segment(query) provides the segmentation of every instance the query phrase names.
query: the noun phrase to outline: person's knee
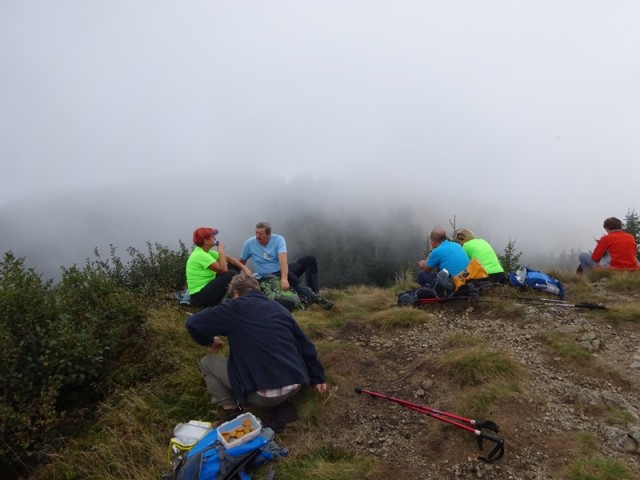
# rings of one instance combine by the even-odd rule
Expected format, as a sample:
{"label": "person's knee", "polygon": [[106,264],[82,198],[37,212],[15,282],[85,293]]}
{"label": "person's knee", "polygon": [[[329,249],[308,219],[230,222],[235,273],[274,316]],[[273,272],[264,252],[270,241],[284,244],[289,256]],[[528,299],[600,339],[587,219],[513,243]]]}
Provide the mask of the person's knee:
{"label": "person's knee", "polygon": [[298,274],[308,270],[312,273],[316,273],[318,270],[316,257],[312,255],[302,257],[298,258],[291,263],[290,267],[299,272]]}
{"label": "person's knee", "polygon": [[590,267],[594,266],[595,262],[592,260],[591,253],[587,252],[580,252],[578,256],[579,263],[584,267]]}
{"label": "person's knee", "polygon": [[318,268],[317,265],[317,261],[315,256],[310,255],[305,257],[304,257],[309,269],[313,272],[317,272]]}
{"label": "person's knee", "polygon": [[200,366],[201,370],[204,375],[214,376],[217,368],[219,364],[227,361],[224,358],[210,353],[204,356],[200,360]]}
{"label": "person's knee", "polygon": [[210,357],[210,355],[206,355],[200,359],[200,368],[203,374],[205,374],[209,373],[213,370],[213,366]]}

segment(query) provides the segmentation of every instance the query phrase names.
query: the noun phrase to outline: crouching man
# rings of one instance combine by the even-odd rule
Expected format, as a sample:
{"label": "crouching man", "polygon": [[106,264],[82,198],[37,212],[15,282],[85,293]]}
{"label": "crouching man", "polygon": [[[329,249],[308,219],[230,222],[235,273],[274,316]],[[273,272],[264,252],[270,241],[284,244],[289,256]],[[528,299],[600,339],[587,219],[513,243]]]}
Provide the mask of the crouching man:
{"label": "crouching man", "polygon": [[[328,391],[324,376],[324,369],[317,357],[316,348],[306,336],[289,311],[279,303],[269,300],[260,290],[257,280],[252,276],[242,273],[233,277],[229,285],[230,300],[190,316],[186,323],[187,331],[198,344],[209,347],[210,353],[201,359],[200,365],[211,400],[223,409],[223,421],[233,418],[240,413],[244,404],[270,408],[264,421],[276,431],[282,430],[287,422],[297,418],[293,404],[286,401],[298,393],[303,385],[312,385],[320,394]],[[217,354],[224,345],[220,336],[226,336],[229,344],[229,358]]]}

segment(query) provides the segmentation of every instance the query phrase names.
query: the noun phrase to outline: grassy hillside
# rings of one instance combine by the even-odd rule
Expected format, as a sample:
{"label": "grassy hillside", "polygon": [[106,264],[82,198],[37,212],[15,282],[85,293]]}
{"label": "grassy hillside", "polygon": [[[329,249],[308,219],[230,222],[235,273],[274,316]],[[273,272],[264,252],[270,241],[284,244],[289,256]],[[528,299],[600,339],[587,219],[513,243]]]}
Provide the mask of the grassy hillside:
{"label": "grassy hillside", "polygon": [[[330,394],[320,397],[308,388],[295,398],[300,418],[276,438],[291,451],[289,456],[277,465],[277,479],[385,479],[401,470],[407,478],[437,478],[592,479],[640,479],[638,454],[640,397],[640,370],[633,363],[633,355],[640,363],[640,275],[601,273],[590,278],[557,274],[567,287],[569,302],[602,302],[608,310],[589,310],[544,304],[542,295],[505,286],[483,295],[479,301],[460,301],[417,308],[395,307],[397,293],[411,286],[401,278],[393,289],[358,286],[325,292],[336,304],[332,311],[314,309],[295,313],[297,320],[316,345],[327,372]],[[151,309],[140,333],[142,341],[134,358],[122,358],[124,387],[115,389],[94,413],[88,414],[61,438],[52,439],[48,465],[29,475],[30,480],[99,480],[121,479],[158,480],[168,469],[168,443],[176,424],[193,420],[217,420],[217,412],[209,400],[197,363],[206,350],[191,341],[184,327],[186,314],[194,309],[167,302]],[[474,436],[387,401],[355,394],[357,385],[473,418],[491,419],[500,425],[507,445],[504,459],[492,464],[480,463]],[[620,448],[609,438],[615,429],[630,433]],[[266,468],[257,471],[256,478],[266,478]],[[618,403],[596,399],[622,397]],[[260,418],[261,410],[251,410]]]}

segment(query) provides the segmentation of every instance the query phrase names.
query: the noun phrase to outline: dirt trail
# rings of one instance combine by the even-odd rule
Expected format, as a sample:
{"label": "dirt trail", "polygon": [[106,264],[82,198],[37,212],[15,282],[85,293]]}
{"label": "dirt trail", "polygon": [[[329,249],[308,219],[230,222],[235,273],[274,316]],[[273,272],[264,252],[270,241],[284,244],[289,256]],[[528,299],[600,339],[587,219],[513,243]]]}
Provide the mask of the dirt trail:
{"label": "dirt trail", "polygon": [[[387,480],[390,474],[403,473],[403,478],[441,479],[476,478],[542,480],[561,478],[563,468],[571,461],[571,447],[575,432],[586,432],[596,437],[598,453],[608,458],[619,458],[640,477],[640,455],[633,450],[633,439],[627,439],[626,449],[610,438],[611,416],[622,412],[637,425],[633,417],[640,408],[640,325],[629,323],[612,326],[600,315],[587,310],[545,306],[524,306],[524,314],[500,318],[484,304],[450,303],[424,307],[425,323],[412,328],[380,332],[353,321],[336,332],[333,340],[359,347],[353,351],[338,349],[323,359],[339,385],[314,436],[336,446],[389,460],[377,478]],[[474,436],[386,400],[356,395],[353,387],[362,386],[407,400],[467,416],[467,412],[456,412],[452,408],[460,395],[460,389],[449,383],[436,367],[438,356],[444,353],[446,340],[453,336],[476,337],[491,349],[503,351],[522,366],[521,392],[498,404],[489,417],[500,425],[506,443],[505,456],[499,462],[487,464],[477,460],[478,451]],[[559,335],[579,343],[589,350],[595,358],[585,368],[549,350],[546,340],[549,335]]]}

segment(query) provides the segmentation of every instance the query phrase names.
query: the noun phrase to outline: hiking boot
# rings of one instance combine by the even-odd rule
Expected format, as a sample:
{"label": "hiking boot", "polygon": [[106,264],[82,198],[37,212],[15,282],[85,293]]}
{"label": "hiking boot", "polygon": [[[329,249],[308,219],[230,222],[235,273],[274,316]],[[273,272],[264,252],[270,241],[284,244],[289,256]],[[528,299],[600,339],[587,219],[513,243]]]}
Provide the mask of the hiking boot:
{"label": "hiking boot", "polygon": [[316,294],[314,297],[314,303],[315,303],[321,306],[326,310],[327,310],[331,309],[334,305],[334,303],[324,297],[320,295]]}
{"label": "hiking boot", "polygon": [[272,428],[277,433],[282,433],[284,430],[287,424],[292,423],[298,419],[296,405],[286,399],[283,403],[269,409],[266,413],[265,426]]}
{"label": "hiking boot", "polygon": [[220,408],[218,416],[221,422],[224,423],[230,421],[234,419],[238,416],[244,412],[241,406],[237,406],[237,407],[232,409],[228,409]]}

